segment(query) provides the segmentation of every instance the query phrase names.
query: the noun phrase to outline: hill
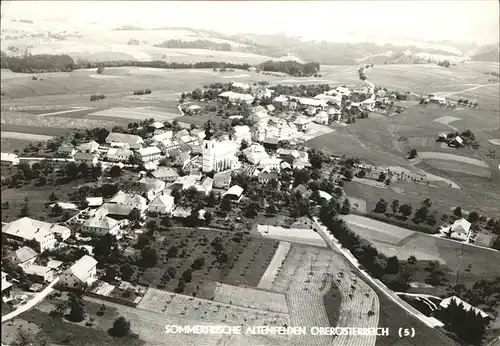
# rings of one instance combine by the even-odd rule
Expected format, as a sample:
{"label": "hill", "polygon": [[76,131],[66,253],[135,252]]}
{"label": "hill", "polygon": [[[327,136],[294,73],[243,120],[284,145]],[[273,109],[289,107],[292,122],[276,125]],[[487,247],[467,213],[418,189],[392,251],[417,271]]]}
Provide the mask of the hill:
{"label": "hill", "polygon": [[500,49],[499,45],[487,45],[480,48],[472,58],[472,60],[477,61],[488,61],[499,62],[500,60]]}

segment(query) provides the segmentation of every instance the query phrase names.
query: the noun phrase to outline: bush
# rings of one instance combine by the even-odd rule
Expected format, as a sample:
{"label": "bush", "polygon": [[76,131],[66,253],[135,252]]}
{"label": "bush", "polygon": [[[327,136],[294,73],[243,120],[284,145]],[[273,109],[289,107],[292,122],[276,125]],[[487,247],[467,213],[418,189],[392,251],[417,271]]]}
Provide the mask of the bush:
{"label": "bush", "polygon": [[109,334],[115,337],[121,337],[125,336],[131,331],[130,322],[125,319],[124,317],[120,316],[114,321],[113,326],[109,331]]}

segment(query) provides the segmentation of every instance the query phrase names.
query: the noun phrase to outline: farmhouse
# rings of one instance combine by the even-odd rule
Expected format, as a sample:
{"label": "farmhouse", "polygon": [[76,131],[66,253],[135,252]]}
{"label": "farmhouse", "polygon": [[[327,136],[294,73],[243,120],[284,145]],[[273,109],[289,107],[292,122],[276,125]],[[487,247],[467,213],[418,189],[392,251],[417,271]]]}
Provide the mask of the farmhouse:
{"label": "farmhouse", "polygon": [[342,99],[341,95],[331,96],[333,95],[324,94],[320,94],[314,97],[314,99],[319,100],[321,100],[331,104],[335,104],[340,105],[342,101]]}
{"label": "farmhouse", "polygon": [[103,203],[103,198],[101,197],[88,197],[86,198],[87,206],[90,207],[97,207],[102,205]]}
{"label": "farmhouse", "polygon": [[23,246],[17,250],[10,253],[6,256],[12,263],[17,265],[23,269],[24,270],[25,269],[34,263],[38,255],[36,251],[31,248],[27,246]]}
{"label": "farmhouse", "polygon": [[375,104],[375,100],[370,98],[371,99],[367,99],[361,102],[360,106],[361,108],[369,111],[373,111],[374,109]]}
{"label": "farmhouse", "polygon": [[91,286],[97,279],[97,275],[96,268],[97,262],[92,256],[85,255],[72,265],[69,269],[64,272],[61,276],[60,284],[65,287],[80,288],[86,286]]}
{"label": "farmhouse", "polygon": [[84,163],[89,166],[93,166],[97,165],[98,161],[98,155],[94,153],[78,152],[74,155],[75,164],[79,165],[83,163]]}
{"label": "farmhouse", "polygon": [[464,142],[462,138],[460,136],[456,136],[451,142],[452,145],[456,147],[460,147],[463,146]]}
{"label": "farmhouse", "polygon": [[56,155],[62,157],[73,157],[73,156],[76,152],[76,151],[73,145],[69,144],[64,144],[66,145],[61,145],[58,149]]}
{"label": "farmhouse", "polygon": [[294,122],[294,123],[297,127],[298,130],[303,132],[307,131],[309,124],[311,121],[311,119],[303,116],[299,116]]}
{"label": "farmhouse", "polygon": [[265,171],[269,171],[273,170],[278,171],[280,170],[280,164],[282,160],[278,158],[274,157],[270,157],[268,158],[264,158],[260,160],[258,168],[263,170]]}
{"label": "farmhouse", "polygon": [[284,160],[291,162],[293,162],[293,160],[300,158],[300,154],[298,150],[293,149],[289,149],[281,148],[277,150],[277,153],[278,157]]}
{"label": "farmhouse", "polygon": [[6,303],[7,302],[11,300],[12,283],[8,282],[7,279],[7,274],[3,272],[0,274],[2,275],[1,282],[1,287],[2,301]]}
{"label": "farmhouse", "polygon": [[200,183],[198,183],[194,185],[197,191],[204,193],[205,195],[209,195],[210,191],[211,192],[213,185],[213,179],[209,177],[207,177]]}
{"label": "farmhouse", "polygon": [[219,97],[229,100],[231,102],[235,103],[244,102],[248,104],[251,104],[255,98],[251,95],[247,94],[243,94],[230,91],[228,91],[220,94],[219,93]]}
{"label": "farmhouse", "polygon": [[150,147],[148,147],[139,149],[136,153],[138,158],[143,164],[147,164],[147,163],[159,161],[161,157],[161,151],[158,147],[154,146]]}
{"label": "farmhouse", "polygon": [[312,98],[300,98],[298,101],[301,105],[306,106],[310,106],[316,108],[322,109],[323,110],[327,108],[327,104],[325,101]]}
{"label": "farmhouse", "polygon": [[135,149],[139,149],[141,148],[143,143],[144,143],[143,139],[139,136],[120,133],[116,133],[112,132],[107,136],[105,142],[111,145],[116,144],[120,145],[123,144],[128,145],[129,148]]}
{"label": "farmhouse", "polygon": [[202,107],[198,105],[190,105],[184,110],[189,114],[196,114],[202,111]]}
{"label": "farmhouse", "polygon": [[107,160],[114,162],[128,162],[130,158],[133,154],[133,151],[128,149],[114,148],[110,148],[106,155]]}
{"label": "farmhouse", "polygon": [[174,201],[174,197],[171,196],[166,194],[161,194],[152,200],[152,201],[148,206],[147,212],[155,212],[161,214],[171,214],[175,204]]}
{"label": "farmhouse", "polygon": [[86,220],[85,221],[82,226],[83,233],[91,233],[99,235],[99,236],[103,236],[107,234],[116,235],[119,233],[120,227],[120,222],[112,218],[105,215],[97,214]]}
{"label": "farmhouse", "polygon": [[179,147],[179,145],[178,143],[173,141],[170,139],[165,139],[158,142],[157,143],[158,148],[162,151],[161,152],[165,154],[169,154]]}
{"label": "farmhouse", "polygon": [[238,150],[238,146],[237,143],[230,141],[224,141],[218,142],[214,140],[204,141],[203,148],[203,166],[202,168],[203,172],[212,172],[210,171],[219,172],[228,169],[234,169],[239,168],[240,164],[236,154]]}
{"label": "farmhouse", "polygon": [[258,165],[262,159],[266,159],[270,157],[269,156],[263,146],[257,143],[252,143],[249,147],[243,150],[243,154],[247,160],[251,163],[255,165]]}
{"label": "farmhouse", "polygon": [[154,129],[157,130],[162,129],[166,126],[164,124],[158,121],[153,122],[150,126],[149,124],[149,126]]}
{"label": "farmhouse", "polygon": [[155,135],[150,139],[154,142],[160,142],[167,139],[172,139],[173,137],[173,131],[165,131],[161,133]]}
{"label": "farmhouse", "polygon": [[16,242],[23,243],[33,240],[38,244],[39,250],[41,252],[55,248],[56,242],[55,234],[59,234],[62,233],[66,235],[71,232],[68,228],[45,222],[32,219],[28,217],[23,217],[2,227],[2,234],[5,234],[8,239]]}
{"label": "farmhouse", "polygon": [[223,195],[223,197],[226,197],[233,200],[238,200],[242,197],[243,189],[243,188],[237,185],[234,185],[228,189]]}
{"label": "farmhouse", "polygon": [[159,167],[150,174],[155,178],[163,181],[167,183],[169,183],[173,182],[177,180],[179,176],[178,171],[170,167]]}
{"label": "farmhouse", "polygon": [[190,188],[192,186],[194,186],[199,179],[198,177],[190,175],[186,175],[186,176],[179,177],[170,187],[170,189],[174,189],[179,188],[182,190],[186,190]]}
{"label": "farmhouse", "polygon": [[99,145],[96,141],[89,141],[91,142],[84,143],[78,146],[77,145],[77,150],[84,153],[94,153],[98,151]]}
{"label": "farmhouse", "polygon": [[14,166],[19,165],[20,161],[18,155],[9,153],[3,153],[2,151],[1,156],[1,164],[3,165],[10,166]]}
{"label": "farmhouse", "polygon": [[41,283],[48,282],[52,281],[54,278],[54,274],[55,274],[53,269],[47,266],[42,266],[34,264],[25,269],[24,271],[26,275],[34,281],[37,282]]}
{"label": "farmhouse", "polygon": [[314,121],[315,122],[319,124],[321,124],[328,125],[329,115],[325,111],[321,111],[315,116]]}
{"label": "farmhouse", "polygon": [[154,197],[160,193],[165,189],[166,185],[167,184],[163,181],[158,179],[146,177],[143,178],[138,181],[140,188],[144,193],[146,193],[147,198],[151,201]]}
{"label": "farmhouse", "polygon": [[176,166],[183,168],[190,162],[190,152],[181,152],[177,150],[171,153],[171,157],[175,158],[174,159],[174,161],[173,165]]}
{"label": "farmhouse", "polygon": [[469,233],[471,225],[472,224],[463,218],[460,219],[455,221],[452,225],[449,230],[449,232],[460,234],[467,236]]}
{"label": "farmhouse", "polygon": [[223,189],[228,189],[230,186],[231,181],[232,177],[230,172],[220,172],[215,174],[214,175],[213,182],[213,186],[214,188]]}
{"label": "farmhouse", "polygon": [[348,96],[352,95],[351,94],[350,90],[346,87],[342,86],[336,88],[336,91],[342,95]]}
{"label": "farmhouse", "polygon": [[147,200],[143,197],[139,195],[135,194],[129,194],[123,192],[123,191],[119,191],[110,199],[109,203],[111,203],[123,205],[138,209],[138,210],[142,211],[146,210],[147,204]]}
{"label": "farmhouse", "polygon": [[438,97],[433,95],[429,98],[429,102],[438,104],[443,105],[447,104],[446,103],[446,99],[443,97]]}
{"label": "farmhouse", "polygon": [[282,95],[278,96],[279,97],[274,98],[273,102],[280,106],[282,106],[286,107],[288,104],[288,98],[286,96]]}
{"label": "farmhouse", "polygon": [[231,85],[231,87],[238,88],[243,90],[247,90],[251,88],[250,87],[248,84],[239,82],[233,82]]}

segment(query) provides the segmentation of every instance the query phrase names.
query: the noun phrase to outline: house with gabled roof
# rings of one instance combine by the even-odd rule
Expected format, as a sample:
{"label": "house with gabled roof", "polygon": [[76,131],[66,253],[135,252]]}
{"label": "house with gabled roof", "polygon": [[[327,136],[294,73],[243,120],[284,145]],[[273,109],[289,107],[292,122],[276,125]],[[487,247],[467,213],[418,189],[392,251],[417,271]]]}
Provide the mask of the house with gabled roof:
{"label": "house with gabled roof", "polygon": [[143,197],[139,195],[135,194],[129,194],[122,191],[118,191],[110,200],[109,203],[112,203],[125,205],[129,206],[133,208],[137,208],[138,210],[142,211],[146,210],[147,204],[147,200]]}
{"label": "house with gabled roof", "polygon": [[153,212],[161,214],[171,214],[173,209],[175,205],[174,201],[174,197],[166,194],[160,194],[154,198],[148,206],[147,212]]}
{"label": "house with gabled roof", "polygon": [[7,224],[2,227],[2,232],[9,240],[24,244],[27,241],[35,240],[38,245],[39,249],[35,249],[41,252],[55,248],[57,242],[55,236],[55,234],[60,232],[64,234],[70,233],[70,230],[66,227],[61,226],[54,224],[36,220],[26,217],[22,218]]}
{"label": "house with gabled roof", "polygon": [[113,143],[124,144],[128,145],[129,148],[134,149],[139,149],[141,148],[144,141],[140,136],[120,133],[112,132],[105,139],[106,143],[111,144],[112,146]]}
{"label": "house with gabled roof", "polygon": [[155,178],[161,180],[167,183],[170,183],[175,181],[178,179],[179,175],[177,170],[173,168],[169,167],[165,167],[161,166],[163,167],[159,167],[154,171],[150,174]]}
{"label": "house with gabled roof", "polygon": [[23,269],[25,269],[34,263],[38,255],[36,251],[31,248],[27,246],[23,246],[17,250],[11,252],[6,256],[12,263],[17,265]]}
{"label": "house with gabled roof", "polygon": [[62,287],[75,288],[89,287],[98,279],[96,270],[97,262],[92,256],[85,255],[77,261],[61,275],[59,283]]}
{"label": "house with gabled roof", "polygon": [[94,153],[98,151],[99,145],[96,141],[89,141],[91,142],[84,143],[78,146],[77,145],[77,150],[84,153]]}

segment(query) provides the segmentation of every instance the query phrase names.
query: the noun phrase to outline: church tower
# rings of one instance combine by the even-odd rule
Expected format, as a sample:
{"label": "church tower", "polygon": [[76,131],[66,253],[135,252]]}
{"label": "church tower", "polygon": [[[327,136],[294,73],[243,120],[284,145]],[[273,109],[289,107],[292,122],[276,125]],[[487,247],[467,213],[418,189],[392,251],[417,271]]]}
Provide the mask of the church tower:
{"label": "church tower", "polygon": [[202,171],[206,173],[206,172],[210,172],[214,170],[214,166],[215,154],[214,152],[215,148],[215,144],[213,140],[205,140],[203,143],[202,152],[203,160],[203,164]]}

